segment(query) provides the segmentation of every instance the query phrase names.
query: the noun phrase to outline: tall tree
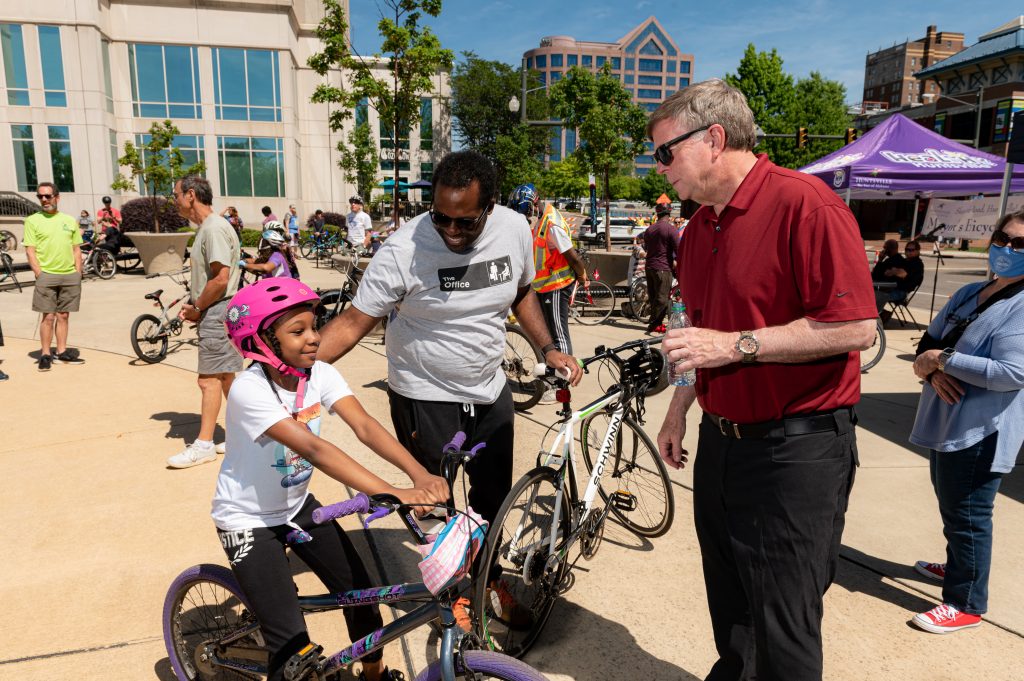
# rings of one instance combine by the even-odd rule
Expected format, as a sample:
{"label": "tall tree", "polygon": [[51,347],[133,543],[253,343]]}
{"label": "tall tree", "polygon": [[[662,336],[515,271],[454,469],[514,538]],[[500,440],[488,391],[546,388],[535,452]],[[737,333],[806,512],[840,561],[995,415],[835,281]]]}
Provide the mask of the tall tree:
{"label": "tall tree", "polygon": [[338,147],[340,154],[339,165],[345,172],[346,181],[355,184],[359,195],[367,198],[373,185],[378,165],[376,146],[368,122],[357,123],[347,137],[348,145],[339,142]]}
{"label": "tall tree", "polygon": [[[400,148],[404,133],[421,120],[421,94],[433,92],[433,78],[439,70],[451,69],[454,53],[441,47],[440,41],[430,28],[419,23],[424,14],[433,17],[440,16],[442,0],[380,0],[379,6],[383,5],[378,30],[383,39],[380,53],[369,60],[353,53],[347,39],[348,23],[339,0],[323,0],[325,15],[315,32],[324,49],[307,59],[308,65],[321,76],[326,78],[332,69],[340,69],[343,74],[349,74],[348,80],[336,85],[326,81],[317,86],[311,98],[314,103],[333,103],[342,105],[330,112],[329,125],[333,131],[341,130],[360,101],[365,99],[377,112],[383,129],[389,130],[395,152],[394,175],[394,216],[397,225],[399,210],[399,184]],[[375,77],[375,61],[382,56],[387,56],[389,78]]]}
{"label": "tall tree", "polygon": [[520,125],[513,128],[509,134],[499,135],[495,141],[495,164],[501,171],[499,189],[502,197],[507,197],[513,188],[521,184],[537,181],[544,170],[527,126]]}
{"label": "tall tree", "polygon": [[[810,135],[842,135],[852,124],[851,116],[847,113],[845,87],[841,82],[824,79],[819,72],[811,72],[810,76],[797,82],[795,90],[795,99],[792,117],[796,127],[802,126],[807,128]],[[842,147],[846,141],[833,139],[826,140],[810,139],[807,146],[801,150],[793,147],[793,157],[788,167],[797,168],[808,164]]]}
{"label": "tall tree", "polygon": [[[546,129],[522,126],[519,114],[508,110],[511,97],[521,98],[521,73],[519,69],[501,62],[481,59],[471,52],[463,52],[463,60],[455,66],[451,79],[451,110],[455,135],[464,147],[478,151],[495,163],[501,187],[505,190],[506,159],[512,161],[512,166],[521,166],[505,153],[499,154],[499,138],[507,138],[500,143],[504,153],[519,146],[525,133],[528,142],[521,151],[530,156],[541,156],[548,141]],[[533,117],[546,117],[548,109],[547,97],[543,87],[527,94],[527,103],[522,103]],[[539,80],[535,74],[528,82]]]}
{"label": "tall tree", "polygon": [[567,156],[564,160],[550,164],[549,168],[542,174],[538,187],[542,195],[549,197],[564,197],[577,198],[586,195],[589,189],[588,174],[586,169],[575,156]]}
{"label": "tall tree", "polygon": [[186,167],[184,157],[173,142],[180,132],[171,120],[152,123],[148,133],[149,141],[139,148],[130,141],[125,142],[122,156],[118,158],[118,166],[131,169],[127,176],[119,172],[111,186],[112,190],[136,191],[140,182],[144,193],[148,194],[153,204],[153,231],[159,233],[161,229],[160,218],[165,204],[171,201],[171,193],[176,182],[187,175],[205,173],[205,163],[201,161]]}
{"label": "tall tree", "polygon": [[665,177],[653,169],[640,179],[640,199],[652,206],[656,203],[658,198],[663,194],[667,195],[671,201],[679,201],[678,194]]}
{"label": "tall tree", "polygon": [[[610,224],[609,181],[613,170],[623,163],[630,162],[644,151],[645,131],[647,116],[643,109],[633,103],[630,95],[611,72],[610,64],[606,63],[596,75],[579,67],[572,67],[562,79],[550,88],[549,95],[554,113],[566,126],[578,129],[580,145],[573,153],[598,175],[604,179],[604,196],[606,203],[605,225]],[[610,229],[606,229],[606,249],[611,250]]]}

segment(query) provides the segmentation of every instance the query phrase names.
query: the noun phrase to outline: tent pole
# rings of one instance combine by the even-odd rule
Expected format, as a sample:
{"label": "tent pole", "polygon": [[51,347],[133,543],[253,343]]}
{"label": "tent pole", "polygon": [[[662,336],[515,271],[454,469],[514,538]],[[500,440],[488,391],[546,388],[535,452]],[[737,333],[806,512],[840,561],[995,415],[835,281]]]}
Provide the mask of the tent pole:
{"label": "tent pole", "polygon": [[1002,218],[1006,211],[1008,197],[1012,176],[1014,164],[1008,161],[1005,166],[1005,167],[1000,199],[999,218]]}
{"label": "tent pole", "polygon": [[850,204],[851,198],[851,187],[847,187],[844,200],[847,206],[851,205]]}
{"label": "tent pole", "polygon": [[910,239],[913,240],[915,236],[919,206],[919,200],[915,195],[914,202],[914,208],[912,222],[911,226]]}

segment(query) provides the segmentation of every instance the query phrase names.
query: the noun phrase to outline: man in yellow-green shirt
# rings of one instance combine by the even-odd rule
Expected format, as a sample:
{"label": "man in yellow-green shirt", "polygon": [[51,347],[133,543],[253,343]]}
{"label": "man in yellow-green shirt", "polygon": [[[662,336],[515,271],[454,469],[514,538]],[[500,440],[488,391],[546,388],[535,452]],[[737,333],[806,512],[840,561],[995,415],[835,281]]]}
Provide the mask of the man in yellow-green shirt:
{"label": "man in yellow-green shirt", "polygon": [[[36,195],[43,209],[26,218],[24,225],[24,244],[29,264],[35,276],[35,288],[32,305],[34,310],[43,314],[40,326],[41,354],[38,365],[39,371],[49,371],[53,362],[68,364],[84,364],[77,351],[67,349],[67,343],[70,312],[78,312],[80,303],[82,270],[81,237],[76,220],[69,215],[58,212],[59,191],[53,183],[45,182],[38,185]],[[56,335],[57,355],[51,355],[51,339]]]}

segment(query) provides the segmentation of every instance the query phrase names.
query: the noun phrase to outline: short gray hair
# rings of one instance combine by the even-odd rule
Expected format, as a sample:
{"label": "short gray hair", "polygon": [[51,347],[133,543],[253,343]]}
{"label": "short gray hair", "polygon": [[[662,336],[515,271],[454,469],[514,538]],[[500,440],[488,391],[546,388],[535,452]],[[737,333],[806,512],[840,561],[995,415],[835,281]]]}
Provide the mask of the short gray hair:
{"label": "short gray hair", "polygon": [[712,79],[689,86],[667,98],[650,117],[647,126],[647,135],[651,138],[654,127],[662,121],[671,120],[691,129],[718,124],[726,131],[726,148],[750,152],[756,145],[756,129],[753,114],[743,93],[719,79]]}
{"label": "short gray hair", "polygon": [[212,190],[207,179],[197,174],[191,174],[180,179],[182,193],[192,190],[200,203],[206,206],[212,206],[213,200]]}

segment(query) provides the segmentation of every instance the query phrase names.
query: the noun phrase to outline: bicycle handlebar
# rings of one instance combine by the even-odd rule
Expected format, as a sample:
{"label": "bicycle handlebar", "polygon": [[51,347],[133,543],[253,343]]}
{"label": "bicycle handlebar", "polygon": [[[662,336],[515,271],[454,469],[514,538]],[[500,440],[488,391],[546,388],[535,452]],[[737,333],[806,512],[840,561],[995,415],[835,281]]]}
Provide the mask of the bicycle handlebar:
{"label": "bicycle handlebar", "polygon": [[370,498],[364,494],[360,493],[351,499],[315,509],[312,514],[313,521],[318,524],[323,524],[335,519],[341,518],[354,513],[366,513],[370,508]]}

